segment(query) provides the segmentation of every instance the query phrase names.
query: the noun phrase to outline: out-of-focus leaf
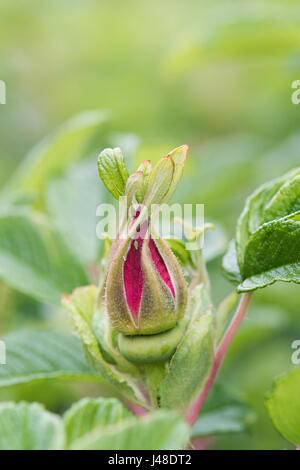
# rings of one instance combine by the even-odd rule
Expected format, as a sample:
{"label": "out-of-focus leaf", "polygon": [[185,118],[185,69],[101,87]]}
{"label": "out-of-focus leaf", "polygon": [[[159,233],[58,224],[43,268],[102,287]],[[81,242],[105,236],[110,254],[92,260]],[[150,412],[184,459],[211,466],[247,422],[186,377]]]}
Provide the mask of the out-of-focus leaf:
{"label": "out-of-focus leaf", "polygon": [[186,248],[185,243],[183,240],[175,239],[168,239],[164,240],[166,241],[182,266],[193,263],[192,260],[190,253]]}
{"label": "out-of-focus leaf", "polygon": [[160,384],[159,391],[161,406],[167,408],[171,408],[184,409],[190,402],[199,393],[204,384],[212,363],[213,356],[212,320],[210,315],[203,315],[196,321],[195,321],[187,331],[173,356],[166,376]]}
{"label": "out-of-focus leaf", "polygon": [[58,450],[62,448],[64,444],[64,431],[62,422],[59,416],[47,411],[38,403],[30,403],[21,402],[17,404],[8,402],[0,404],[0,450]]}
{"label": "out-of-focus leaf", "polygon": [[223,254],[226,251],[228,240],[224,230],[220,224],[213,222],[212,224],[214,228],[213,230],[209,230],[205,232],[204,237],[204,243],[203,252],[205,261],[208,262]]}
{"label": "out-of-focus leaf", "polygon": [[190,157],[187,161],[185,167],[183,184],[179,185],[178,189],[175,194],[176,202],[181,201],[194,204],[195,202],[205,204],[205,216],[218,220],[222,220],[225,210],[228,218],[227,213],[239,207],[240,199],[250,181],[256,177],[256,173],[255,162],[257,161],[263,147],[263,143],[256,136],[245,134],[234,134],[214,138],[204,142],[200,145],[192,148]]}
{"label": "out-of-focus leaf", "polygon": [[139,419],[133,417],[116,424],[111,425],[106,427],[104,433],[102,427],[94,430],[89,434],[73,443],[71,449],[97,450],[179,450],[184,448],[188,442],[189,432],[188,426],[181,417],[175,413],[166,411],[157,411],[146,417]]}
{"label": "out-of-focus leaf", "polygon": [[0,218],[0,277],[9,285],[41,301],[59,303],[61,294],[70,292],[77,286],[89,284],[89,278],[84,268],[67,246],[59,233],[51,227],[47,219],[41,215],[22,212],[13,212],[9,214],[3,214]]}
{"label": "out-of-focus leaf", "polygon": [[8,189],[21,189],[31,194],[36,195],[44,188],[47,181],[56,173],[66,168],[68,164],[85,156],[87,150],[87,146],[92,137],[107,120],[107,116],[101,111],[90,111],[77,115],[65,123],[52,135],[46,138],[33,149],[24,160],[8,185]]}
{"label": "out-of-focus leaf", "polygon": [[65,413],[63,420],[58,416],[45,411],[40,404],[21,402],[19,404],[9,403],[0,404],[0,427],[2,431],[0,437],[0,450],[52,450],[56,449],[95,450],[181,450],[186,446],[189,436],[189,429],[183,418],[174,412],[160,411],[155,412],[142,419],[138,419],[125,409],[121,403],[114,399],[84,399],[74,405]]}
{"label": "out-of-focus leaf", "polygon": [[92,285],[91,286],[83,287],[75,289],[72,295],[63,297],[62,303],[68,314],[74,326],[75,330],[80,337],[86,349],[90,361],[93,366],[101,376],[105,380],[113,384],[121,393],[138,402],[143,406],[145,402],[144,398],[133,378],[126,374],[121,372],[114,366],[106,361],[103,356],[96,337],[93,330],[93,317],[96,303],[97,287]]}
{"label": "out-of-focus leaf", "polygon": [[104,184],[111,194],[117,199],[118,199],[125,194],[125,189],[127,180],[129,175],[125,162],[124,156],[120,148],[111,149],[107,148],[101,152],[98,158],[98,168],[99,174]]}
{"label": "out-of-focus leaf", "polygon": [[209,395],[201,412],[191,432],[192,437],[227,434],[244,432],[247,428],[255,419],[255,415],[248,406],[235,397],[221,384],[216,383]]}
{"label": "out-of-focus leaf", "polygon": [[247,313],[247,317],[243,322],[228,351],[226,357],[226,361],[223,367],[225,368],[240,363],[240,358],[247,353],[250,355],[270,338],[278,335],[282,335],[287,329],[289,324],[289,320],[284,310],[279,308],[275,305],[267,306],[263,304],[257,303],[253,302]]}
{"label": "out-of-focus leaf", "polygon": [[66,434],[66,446],[68,447],[72,445],[76,440],[81,438],[88,433],[96,429],[99,431],[102,426],[104,432],[105,434],[106,427],[116,424],[127,418],[132,417],[132,414],[125,408],[123,404],[116,399],[112,398],[84,398],[67,410],[63,418]]}
{"label": "out-of-focus leaf", "polygon": [[86,381],[100,381],[101,379],[87,363],[83,353],[83,349],[79,340],[75,337],[69,334],[53,330],[35,329],[25,329],[14,332],[2,338],[6,347],[6,364],[0,366],[0,387],[2,387],[51,379],[76,379]]}
{"label": "out-of-focus leaf", "polygon": [[276,428],[286,439],[297,446],[300,446],[300,396],[299,392],[300,388],[300,368],[297,368],[279,379],[275,382],[274,387],[266,402],[269,413]]}
{"label": "out-of-focus leaf", "polygon": [[248,409],[242,406],[237,405],[235,406],[229,406],[201,414],[193,428],[193,436],[200,436],[217,435],[231,433],[239,433],[245,431],[247,424],[247,417],[249,413]]}
{"label": "out-of-focus leaf", "polygon": [[77,257],[85,264],[95,262],[99,248],[99,241],[96,236],[96,213],[97,205],[104,200],[98,176],[97,166],[95,160],[88,160],[77,164],[71,167],[64,175],[51,180],[47,188],[46,197],[46,206],[52,218],[55,222],[63,236],[70,250],[74,251]]}
{"label": "out-of-focus leaf", "polygon": [[[217,63],[225,57],[231,61],[246,62],[247,59],[258,60],[266,56],[279,59],[287,55],[295,53],[300,43],[299,26],[299,11],[295,9],[283,9],[280,4],[276,4],[276,8],[272,8],[272,5],[268,5],[268,18],[262,20],[256,8],[243,9],[231,2],[226,5],[219,4],[217,14],[208,14],[201,29],[191,30],[188,35],[184,35],[183,41],[177,41],[176,47],[172,50],[165,63],[165,69],[168,76],[177,77],[190,72],[196,67]],[[254,39],[250,42],[249,37]]]}
{"label": "out-of-focus leaf", "polygon": [[[227,237],[226,237],[223,229],[218,225],[213,224],[214,230],[205,231],[204,240],[203,253],[205,261],[208,262],[212,260],[220,255],[225,252],[227,244]],[[182,227],[176,222],[172,228],[174,228],[174,234],[177,238],[167,238],[166,240],[168,244],[178,259],[182,266],[184,266],[187,264],[193,264],[191,253],[186,247],[185,240],[179,238],[181,234],[184,238],[185,234],[181,232],[183,231]],[[164,238],[163,230],[159,230],[163,238]]]}

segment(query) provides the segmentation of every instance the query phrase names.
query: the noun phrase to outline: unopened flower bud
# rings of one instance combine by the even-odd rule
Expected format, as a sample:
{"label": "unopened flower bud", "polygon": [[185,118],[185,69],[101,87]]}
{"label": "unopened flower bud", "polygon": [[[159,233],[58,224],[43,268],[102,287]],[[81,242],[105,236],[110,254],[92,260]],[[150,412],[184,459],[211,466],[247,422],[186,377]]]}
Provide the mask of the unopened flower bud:
{"label": "unopened flower bud", "polygon": [[[160,204],[165,200],[169,200],[180,179],[187,150],[187,146],[183,146],[162,159],[158,163],[151,171],[145,171],[142,165],[137,172],[129,177],[126,184],[125,195],[128,199],[126,209],[129,214],[133,212],[130,220],[121,226],[118,235],[112,246],[110,263],[106,283],[106,305],[111,324],[118,331],[126,335],[150,335],[162,332],[173,328],[184,315],[187,302],[187,286],[180,266],[175,256],[169,247],[154,230],[151,222],[152,214],[150,208],[152,204]],[[135,208],[132,202],[134,194],[138,194],[137,199],[139,203]],[[149,170],[151,162],[145,162],[145,168]]]}

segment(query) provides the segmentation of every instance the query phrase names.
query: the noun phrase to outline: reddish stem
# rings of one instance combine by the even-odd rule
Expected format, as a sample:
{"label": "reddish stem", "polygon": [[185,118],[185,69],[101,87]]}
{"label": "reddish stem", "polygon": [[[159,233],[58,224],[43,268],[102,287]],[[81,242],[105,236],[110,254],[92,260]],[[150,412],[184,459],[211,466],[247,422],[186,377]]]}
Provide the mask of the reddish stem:
{"label": "reddish stem", "polygon": [[149,412],[145,409],[141,407],[135,403],[131,401],[128,401],[127,404],[130,409],[135,415],[139,417],[143,416]]}
{"label": "reddish stem", "polygon": [[186,415],[186,419],[190,426],[193,426],[210,391],[213,385],[226,353],[246,313],[253,293],[244,293],[234,316],[218,348],[215,354],[213,365],[202,392],[188,410]]}
{"label": "reddish stem", "polygon": [[205,450],[211,447],[213,444],[215,440],[215,437],[213,436],[208,436],[206,437],[194,438],[191,443],[190,447],[188,447],[192,450]]}

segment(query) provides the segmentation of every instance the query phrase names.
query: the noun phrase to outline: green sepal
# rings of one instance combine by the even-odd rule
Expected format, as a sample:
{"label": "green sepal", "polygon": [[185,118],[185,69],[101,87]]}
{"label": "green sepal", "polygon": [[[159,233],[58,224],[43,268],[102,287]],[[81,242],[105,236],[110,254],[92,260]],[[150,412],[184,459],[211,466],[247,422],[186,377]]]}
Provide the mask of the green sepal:
{"label": "green sepal", "polygon": [[136,364],[149,364],[165,362],[171,357],[174,352],[184,333],[184,326],[180,323],[173,328],[161,333],[146,336],[146,335],[127,336],[119,333],[118,340],[119,350],[124,357],[129,361]]}
{"label": "green sepal", "polygon": [[136,193],[136,200],[140,203],[142,203],[144,198],[150,174],[152,170],[152,165],[150,161],[149,160],[145,160],[138,168],[137,172],[142,172],[143,176],[143,183],[141,187]]}
{"label": "green sepal", "polygon": [[147,408],[147,404],[145,400],[133,378],[129,375],[118,371],[115,366],[105,361],[100,349],[97,339],[92,328],[92,323],[96,301],[97,291],[97,286],[89,286],[76,288],[72,295],[68,296],[63,296],[62,304],[68,313],[73,324],[76,332],[81,339],[85,348],[89,361],[103,379],[114,385],[119,391],[129,398],[135,401],[141,405]]}
{"label": "green sepal", "polygon": [[188,145],[183,145],[168,153],[168,157],[172,158],[174,165],[174,171],[172,181],[167,193],[166,197],[164,199],[164,203],[168,203],[172,197],[181,179],[183,172],[186,158],[188,150]]}
{"label": "green sepal", "polygon": [[133,200],[133,198],[138,190],[142,187],[143,183],[143,179],[144,177],[142,171],[137,171],[137,172],[130,175],[127,181],[124,193],[127,199],[126,201],[127,209],[128,210],[132,204]]}
{"label": "green sepal", "polygon": [[118,348],[118,337],[119,333],[111,327],[108,318],[103,306],[103,308],[97,308],[93,316],[92,324],[92,328],[95,335],[98,341],[99,346],[103,356],[106,361],[116,366],[117,370],[121,372],[127,373],[134,377],[139,377],[139,371],[132,363],[128,362],[125,358],[120,352]]}
{"label": "green sepal", "polygon": [[189,327],[172,358],[167,372],[165,377],[160,384],[158,393],[161,407],[185,410],[201,391],[204,386],[212,365],[214,354],[212,316],[207,314],[202,316]]}
{"label": "green sepal", "polygon": [[151,205],[158,204],[162,203],[171,185],[174,173],[174,169],[175,167],[173,159],[168,157],[163,157],[154,167],[151,172],[149,176],[147,187],[145,191],[145,195],[143,201],[143,205],[149,208]]}
{"label": "green sepal", "polygon": [[195,285],[194,289],[190,289],[188,299],[188,303],[184,319],[187,323],[189,325],[196,321],[203,315],[207,314],[211,314],[213,307],[211,300],[210,294],[207,288],[204,283],[200,283]]}

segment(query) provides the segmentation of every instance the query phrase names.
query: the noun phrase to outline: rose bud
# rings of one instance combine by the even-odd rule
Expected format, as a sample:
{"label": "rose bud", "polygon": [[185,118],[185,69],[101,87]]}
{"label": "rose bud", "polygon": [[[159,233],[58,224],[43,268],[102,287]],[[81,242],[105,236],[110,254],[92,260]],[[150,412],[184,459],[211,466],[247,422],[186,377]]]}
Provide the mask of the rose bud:
{"label": "rose bud", "polygon": [[[150,162],[144,162],[135,174],[130,176],[127,181],[125,190],[126,202],[126,217],[121,224],[117,237],[112,246],[105,293],[107,311],[113,328],[126,335],[150,335],[160,333],[173,328],[184,315],[187,302],[187,286],[180,266],[175,256],[169,247],[154,230],[152,220],[155,215],[151,208],[154,203],[157,209],[162,202],[169,200],[176,188],[182,173],[187,150],[187,146],[183,146],[160,160],[152,170]],[[138,204],[133,203],[134,197]]]}

